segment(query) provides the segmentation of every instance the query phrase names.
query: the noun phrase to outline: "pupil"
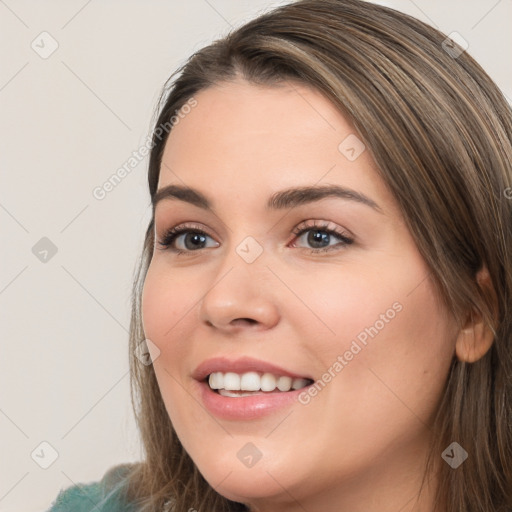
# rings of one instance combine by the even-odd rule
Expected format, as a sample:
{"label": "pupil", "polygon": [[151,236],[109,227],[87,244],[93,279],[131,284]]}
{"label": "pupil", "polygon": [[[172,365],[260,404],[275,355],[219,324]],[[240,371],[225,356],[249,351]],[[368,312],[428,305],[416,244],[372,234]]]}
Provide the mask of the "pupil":
{"label": "pupil", "polygon": [[189,250],[191,247],[187,244],[187,240],[193,239],[192,245],[192,249],[193,247],[197,248],[198,244],[203,243],[204,243],[205,236],[199,233],[192,233],[189,239],[187,235],[185,238],[185,245]]}
{"label": "pupil", "polygon": [[322,231],[318,230],[314,231],[311,231],[309,236],[308,243],[309,243],[314,246],[316,243],[320,242],[325,241],[327,246],[328,244],[328,238],[330,235]]}

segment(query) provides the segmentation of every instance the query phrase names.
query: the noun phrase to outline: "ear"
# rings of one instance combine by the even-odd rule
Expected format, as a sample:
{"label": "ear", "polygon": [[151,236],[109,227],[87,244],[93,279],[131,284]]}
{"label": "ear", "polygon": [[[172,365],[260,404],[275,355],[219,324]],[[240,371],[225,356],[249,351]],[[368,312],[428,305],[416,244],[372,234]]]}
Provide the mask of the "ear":
{"label": "ear", "polygon": [[[456,342],[455,351],[458,359],[465,362],[472,363],[478,360],[486,354],[491,347],[494,340],[494,334],[492,328],[486,324],[482,314],[474,308],[472,308],[464,325],[460,331]],[[479,270],[476,276],[477,282],[481,288],[487,288],[488,293],[490,293],[496,302],[497,299],[494,288],[492,285],[489,273],[485,266]]]}

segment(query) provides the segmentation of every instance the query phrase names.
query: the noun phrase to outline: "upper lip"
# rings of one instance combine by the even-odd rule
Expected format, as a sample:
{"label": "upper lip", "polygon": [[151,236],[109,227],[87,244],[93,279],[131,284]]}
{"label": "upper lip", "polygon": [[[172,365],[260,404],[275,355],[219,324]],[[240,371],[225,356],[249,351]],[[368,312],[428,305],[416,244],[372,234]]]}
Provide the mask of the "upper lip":
{"label": "upper lip", "polygon": [[250,371],[254,371],[262,373],[271,373],[278,376],[288,376],[292,378],[304,378],[313,380],[308,376],[291,371],[269,362],[248,357],[243,357],[235,359],[229,359],[225,357],[217,357],[208,359],[199,364],[192,374],[193,378],[199,381],[203,380],[212,373],[217,372],[232,372],[242,374]]}

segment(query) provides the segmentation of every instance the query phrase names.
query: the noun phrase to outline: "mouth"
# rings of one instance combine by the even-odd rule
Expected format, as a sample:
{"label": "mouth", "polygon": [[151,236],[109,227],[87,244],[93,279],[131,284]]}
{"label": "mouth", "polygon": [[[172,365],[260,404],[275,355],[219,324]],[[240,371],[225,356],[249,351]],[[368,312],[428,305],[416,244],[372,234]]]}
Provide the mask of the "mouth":
{"label": "mouth", "polygon": [[247,357],[232,360],[222,357],[218,357],[202,362],[191,375],[196,382],[195,388],[198,396],[207,410],[214,415],[222,419],[244,421],[257,419],[290,406],[297,402],[299,395],[306,388],[314,383],[311,375],[303,374],[299,369],[292,371],[268,362]]}
{"label": "mouth", "polygon": [[227,372],[214,372],[208,375],[205,380],[211,390],[221,396],[234,398],[273,393],[284,393],[299,390],[313,383],[312,379],[301,377],[293,377],[286,375],[278,375],[267,372],[264,373],[253,371],[243,373]]}

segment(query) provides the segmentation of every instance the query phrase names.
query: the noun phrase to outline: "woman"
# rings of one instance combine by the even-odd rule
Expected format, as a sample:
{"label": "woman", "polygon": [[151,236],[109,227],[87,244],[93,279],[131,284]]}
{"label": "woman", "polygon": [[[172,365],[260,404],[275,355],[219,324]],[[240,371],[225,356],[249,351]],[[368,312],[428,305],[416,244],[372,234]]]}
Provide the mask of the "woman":
{"label": "woman", "polygon": [[511,353],[512,321],[512,111],[494,83],[464,49],[433,28],[393,10],[357,0],[303,0],[285,5],[252,21],[192,55],[164,97],[155,126],[149,168],[149,188],[153,209],[134,290],[130,341],[133,402],[145,452],[142,463],[115,467],[98,483],[62,492],[51,511],[82,510],[265,511],[512,511]]}

